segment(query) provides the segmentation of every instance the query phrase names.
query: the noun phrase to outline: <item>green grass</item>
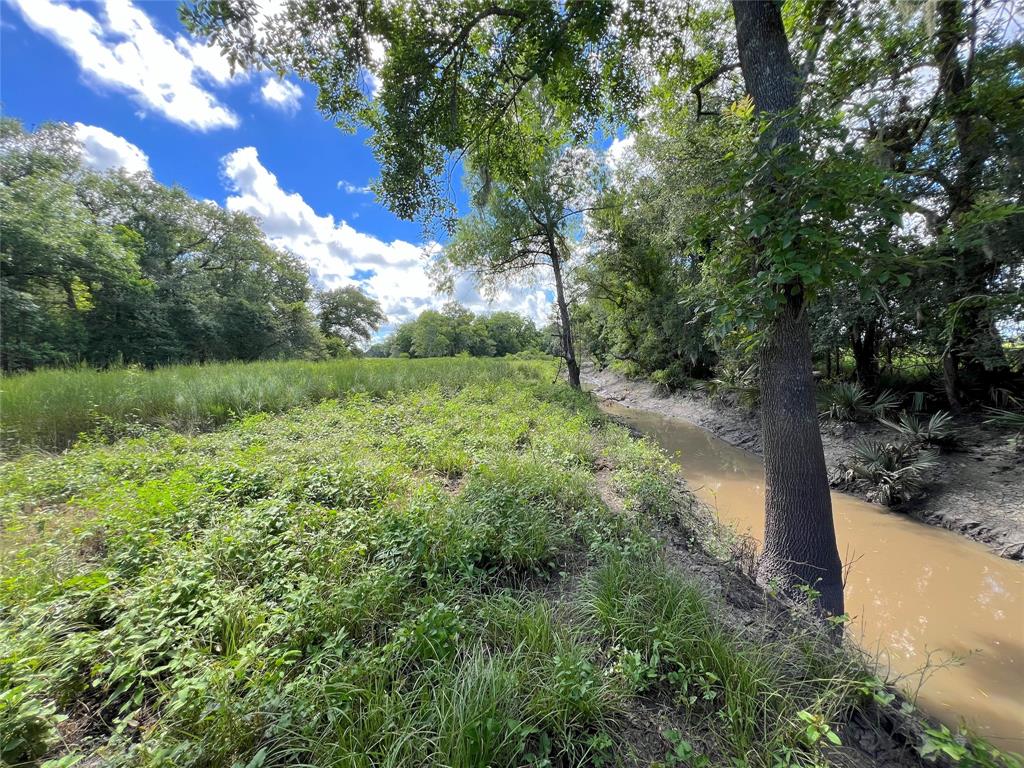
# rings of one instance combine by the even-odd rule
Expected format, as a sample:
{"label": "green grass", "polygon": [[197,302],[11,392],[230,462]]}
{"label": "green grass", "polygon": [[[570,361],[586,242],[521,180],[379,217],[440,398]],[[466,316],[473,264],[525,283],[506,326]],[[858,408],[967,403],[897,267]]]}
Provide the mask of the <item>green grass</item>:
{"label": "green grass", "polygon": [[0,445],[10,454],[28,449],[61,450],[68,447],[85,432],[121,436],[143,426],[165,426],[178,431],[198,431],[216,427],[241,416],[262,412],[277,413],[356,391],[375,395],[413,390],[433,381],[455,388],[471,380],[502,380],[515,371],[530,371],[553,378],[555,367],[543,361],[438,358],[421,360],[347,359],[322,362],[288,361],[167,366],[151,371],[133,367],[102,371],[89,368],[45,370],[0,378]]}
{"label": "green grass", "polygon": [[[648,529],[653,519],[677,522],[689,509],[661,452],[602,419],[589,399],[553,384],[546,369],[488,362],[402,363],[329,370],[358,372],[359,391],[303,408],[250,415],[213,432],[186,435],[160,428],[110,443],[86,442],[58,456],[30,452],[0,467],[0,692],[0,757],[10,763],[82,757],[110,766],[536,766],[629,764],[637,747],[622,726],[650,700],[667,703],[683,736],[715,764],[818,765],[825,737],[808,737],[808,721],[833,722],[851,698],[859,674],[843,656],[814,637],[780,637],[756,618],[742,633],[721,621],[721,607],[698,585],[665,564]],[[622,497],[613,512],[597,493],[599,472]]]}

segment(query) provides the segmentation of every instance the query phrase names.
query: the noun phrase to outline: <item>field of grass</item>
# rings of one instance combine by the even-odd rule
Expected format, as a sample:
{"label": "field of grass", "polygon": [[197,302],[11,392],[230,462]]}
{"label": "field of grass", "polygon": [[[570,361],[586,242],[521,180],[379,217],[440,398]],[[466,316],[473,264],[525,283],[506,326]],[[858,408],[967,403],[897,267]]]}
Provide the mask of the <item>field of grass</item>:
{"label": "field of grass", "polygon": [[364,392],[372,395],[413,390],[433,381],[455,388],[470,380],[500,380],[509,376],[513,368],[555,369],[554,365],[541,361],[442,358],[421,360],[347,359],[320,362],[286,361],[169,366],[150,371],[135,367],[100,371],[90,368],[45,370],[0,378],[0,446],[9,454],[31,449],[62,451],[83,435],[92,433],[121,436],[144,426],[163,426],[182,432],[207,430],[244,415],[263,412],[275,413],[353,392]]}
{"label": "field of grass", "polygon": [[[403,362],[310,370],[360,383],[355,392],[283,413],[255,413],[210,432],[183,435],[162,427],[108,442],[90,440],[59,456],[30,452],[0,467],[0,762],[14,764],[148,766],[547,766],[631,764],[783,766],[820,765],[837,721],[863,688],[867,673],[812,633],[785,636],[755,616],[742,631],[732,628],[707,590],[667,561],[650,525],[688,526],[695,513],[660,451],[603,419],[588,398],[552,382],[546,367],[481,361]],[[627,726],[657,707],[669,714],[641,735]],[[226,366],[224,378],[236,377],[249,366]]]}

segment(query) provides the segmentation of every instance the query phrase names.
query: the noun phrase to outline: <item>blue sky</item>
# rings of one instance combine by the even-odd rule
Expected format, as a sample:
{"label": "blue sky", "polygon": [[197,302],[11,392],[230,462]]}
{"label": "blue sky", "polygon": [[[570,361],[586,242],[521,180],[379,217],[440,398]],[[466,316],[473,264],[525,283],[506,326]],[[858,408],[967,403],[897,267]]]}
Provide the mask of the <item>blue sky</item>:
{"label": "blue sky", "polygon": [[[232,73],[217,51],[192,40],[178,19],[177,1],[132,3],[128,0],[66,4],[55,0],[1,0],[0,5],[0,97],[5,115],[20,119],[30,128],[49,120],[77,125],[86,161],[98,168],[121,166],[131,171],[148,170],[161,183],[181,185],[195,197],[258,216],[270,241],[303,257],[317,282],[330,287],[357,283],[381,301],[393,324],[450,299],[434,292],[423,266],[421,229],[417,223],[402,221],[376,202],[366,186],[377,174],[377,164],[365,143],[366,133],[347,134],[337,129],[315,110],[315,88],[292,78],[282,81],[265,73]],[[543,284],[512,288],[486,301],[467,279],[457,284],[455,297],[475,310],[514,309],[541,321],[548,315],[552,293]]]}

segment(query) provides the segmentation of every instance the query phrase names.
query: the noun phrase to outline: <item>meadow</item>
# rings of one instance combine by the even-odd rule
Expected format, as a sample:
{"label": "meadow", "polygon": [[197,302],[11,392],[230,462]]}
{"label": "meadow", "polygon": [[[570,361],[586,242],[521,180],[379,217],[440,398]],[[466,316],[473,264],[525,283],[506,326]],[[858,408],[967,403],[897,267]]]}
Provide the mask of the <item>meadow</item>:
{"label": "meadow", "polygon": [[[811,630],[786,630],[755,609],[739,624],[728,620],[722,599],[669,555],[654,531],[668,528],[699,550],[708,523],[660,450],[604,419],[588,397],[552,381],[552,367],[539,363],[451,360],[279,365],[263,391],[288,392],[278,399],[235,401],[242,416],[213,431],[180,433],[169,425],[204,426],[164,390],[173,378],[191,382],[190,393],[255,392],[241,373],[274,367],[248,366],[114,374],[110,382],[153,377],[130,392],[107,382],[94,393],[70,380],[105,381],[101,373],[38,374],[50,399],[61,385],[78,394],[74,403],[110,402],[135,419],[131,435],[92,436],[59,456],[32,450],[0,466],[0,759],[12,765],[320,766],[820,765],[850,708],[881,690],[864,666]],[[33,436],[59,434],[51,420]],[[320,378],[300,389],[303,370]]]}
{"label": "meadow", "polygon": [[173,365],[147,370],[137,365],[103,370],[91,368],[49,369],[0,377],[0,444],[9,454],[31,450],[63,450],[84,435],[121,436],[146,427],[163,426],[181,432],[204,431],[245,415],[262,412],[278,412],[351,393],[362,392],[375,395],[413,389],[434,381],[455,387],[469,380],[499,380],[510,375],[511,367],[550,367],[552,377],[556,368],[548,363],[512,360],[454,359],[346,359],[314,362],[299,360]]}

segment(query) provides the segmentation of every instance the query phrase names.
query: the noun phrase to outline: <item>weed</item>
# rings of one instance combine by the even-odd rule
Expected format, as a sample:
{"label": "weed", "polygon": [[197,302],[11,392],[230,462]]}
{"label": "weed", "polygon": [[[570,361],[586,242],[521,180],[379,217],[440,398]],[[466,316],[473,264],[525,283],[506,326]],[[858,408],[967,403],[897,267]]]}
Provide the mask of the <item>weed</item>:
{"label": "weed", "polygon": [[954,734],[944,724],[938,727],[926,729],[922,737],[922,744],[916,749],[922,757],[933,761],[940,756],[945,757],[955,765],[965,768],[1020,768],[1022,761],[1020,755],[1003,752],[985,741],[973,738],[968,732],[961,730]]}

